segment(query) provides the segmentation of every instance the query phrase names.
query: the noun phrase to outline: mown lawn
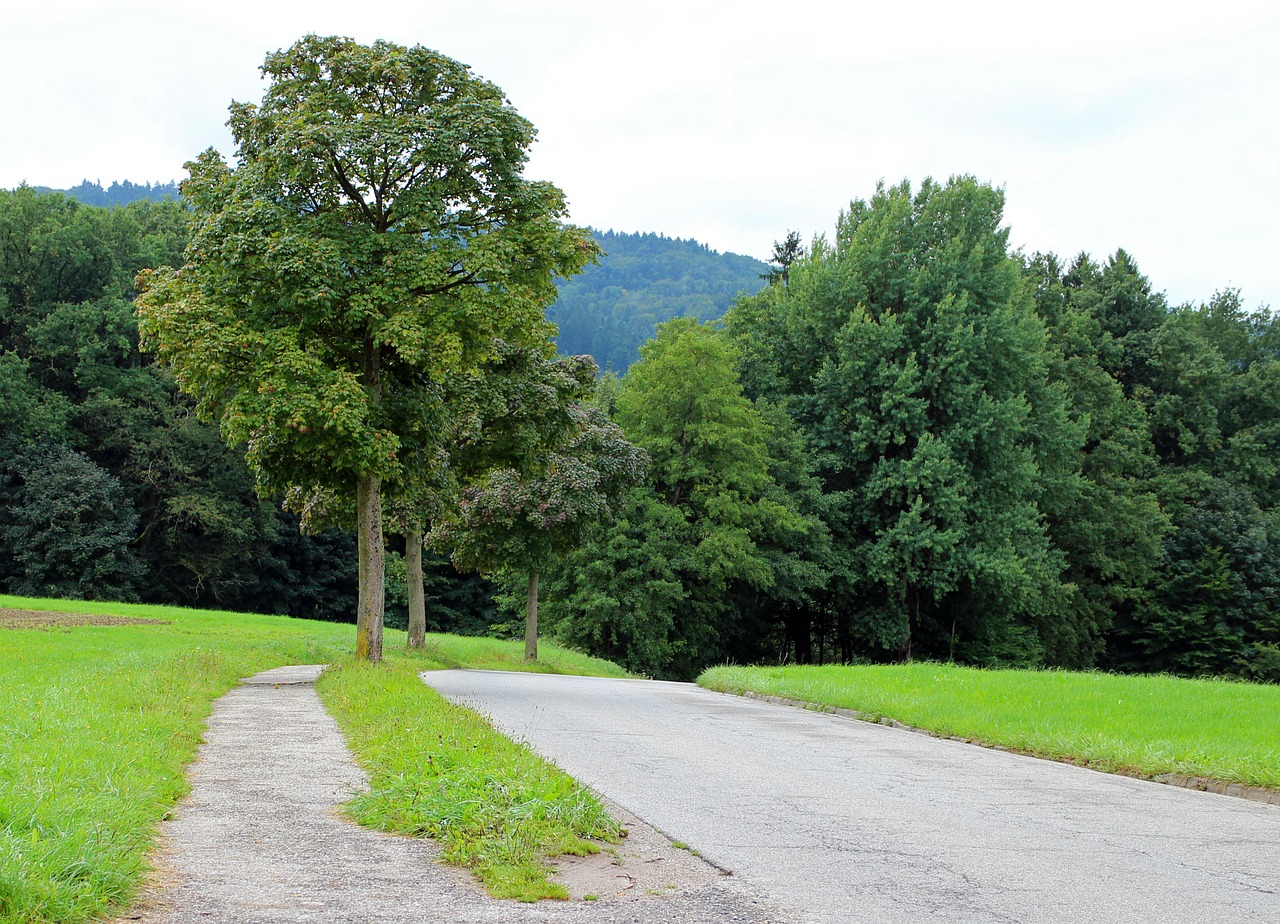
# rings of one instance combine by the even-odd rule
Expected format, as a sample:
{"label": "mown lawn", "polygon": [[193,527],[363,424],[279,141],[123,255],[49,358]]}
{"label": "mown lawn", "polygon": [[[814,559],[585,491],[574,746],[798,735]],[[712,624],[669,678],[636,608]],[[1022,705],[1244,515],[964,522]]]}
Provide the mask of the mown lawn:
{"label": "mown lawn", "polygon": [[1154,676],[1127,676],[1092,672],[985,670],[925,662],[905,665],[847,666],[794,666],[775,668],[718,667],[705,672],[697,682],[711,689],[735,693],[749,691],[853,710],[874,721],[886,717],[942,735],[963,737],[1048,758],[1073,761],[1102,770],[1154,777],[1167,772],[1280,789],[1280,686]]}
{"label": "mown lawn", "polygon": [[[354,627],[286,618],[133,605],[0,597],[0,924],[80,922],[121,910],[135,894],[147,869],[147,856],[159,822],[188,790],[183,770],[194,755],[213,701],[244,677],[268,668],[294,663],[341,663],[354,646]],[[520,644],[431,636],[429,656],[401,654],[404,633],[387,632],[387,666],[376,670],[342,668],[326,697],[381,707],[380,719],[364,723],[334,708],[350,740],[362,741],[369,728],[398,709],[417,711],[424,699],[439,698],[419,682],[392,693],[389,686],[413,680],[417,670],[445,666],[521,667]],[[488,744],[471,748],[488,729],[483,723],[463,726],[451,707],[438,706],[423,723],[443,722],[462,736],[462,748],[486,755],[487,765],[477,778],[513,758]],[[616,667],[548,647],[541,669],[565,672],[620,673]],[[378,778],[377,743],[356,746],[358,756]],[[33,611],[62,611],[79,615],[41,626]],[[92,625],[96,617],[156,619],[148,624]],[[542,839],[538,844],[583,849],[573,834]],[[607,820],[581,830],[590,836],[610,834]],[[430,741],[434,725],[419,724],[414,734]],[[574,800],[574,787],[559,782]],[[383,800],[394,809],[394,793]],[[422,755],[417,745],[405,753]]]}

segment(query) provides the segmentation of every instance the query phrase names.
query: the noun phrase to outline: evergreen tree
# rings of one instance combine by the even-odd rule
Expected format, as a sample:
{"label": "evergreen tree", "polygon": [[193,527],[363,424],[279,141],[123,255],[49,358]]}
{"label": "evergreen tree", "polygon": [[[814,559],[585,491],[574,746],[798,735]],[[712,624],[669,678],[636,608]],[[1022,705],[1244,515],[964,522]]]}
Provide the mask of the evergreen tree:
{"label": "evergreen tree", "polygon": [[1129,612],[1144,596],[1163,555],[1161,540],[1170,526],[1153,489],[1157,468],[1145,410],[1134,397],[1126,396],[1120,382],[1107,369],[1115,340],[1095,314],[1102,277],[1083,254],[1067,272],[1053,255],[1037,254],[1026,265],[1027,280],[1034,288],[1035,305],[1049,333],[1048,372],[1050,381],[1064,390],[1067,417],[1084,438],[1051,489],[1045,491],[1040,503],[1054,544],[1065,555],[1068,618],[1053,621],[1046,629],[1053,663],[1076,667],[1093,666],[1102,652],[1115,615]]}
{"label": "evergreen tree", "polygon": [[1275,651],[1278,618],[1273,585],[1280,563],[1274,537],[1277,506],[1276,459],[1280,449],[1280,371],[1275,350],[1275,318],[1269,311],[1245,312],[1238,293],[1226,290],[1200,306],[1187,305],[1165,312],[1158,326],[1143,329],[1141,363],[1131,363],[1133,396],[1147,414],[1160,469],[1151,482],[1173,527],[1164,540],[1162,560],[1142,600],[1120,613],[1107,653],[1107,665],[1124,669],[1164,670],[1187,674],[1231,674],[1269,679],[1280,677]]}
{"label": "evergreen tree", "polygon": [[8,479],[5,508],[0,514],[0,542],[13,551],[8,583],[11,592],[25,595],[70,598],[135,599],[142,568],[131,550],[138,519],[120,482],[83,455],[60,445],[28,446],[4,465]]}

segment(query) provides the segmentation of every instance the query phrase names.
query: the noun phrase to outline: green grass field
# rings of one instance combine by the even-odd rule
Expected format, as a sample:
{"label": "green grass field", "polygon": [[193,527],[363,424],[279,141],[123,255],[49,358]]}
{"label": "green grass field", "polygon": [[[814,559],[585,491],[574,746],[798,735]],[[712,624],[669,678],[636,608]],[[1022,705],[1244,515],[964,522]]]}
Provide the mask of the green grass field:
{"label": "green grass field", "polygon": [[[610,839],[618,831],[595,799],[554,768],[501,736],[469,712],[452,706],[416,679],[417,672],[437,666],[625,676],[615,665],[545,645],[539,665],[524,665],[521,643],[430,635],[424,653],[403,653],[404,633],[387,632],[387,660],[379,667],[351,663],[354,627],[273,617],[130,605],[0,598],[0,924],[74,924],[121,911],[139,887],[158,823],[187,790],[183,771],[196,752],[212,702],[244,676],[288,663],[334,663],[317,688],[372,780],[372,791],[347,807],[353,819],[382,830],[432,836],[454,861],[474,868],[494,893],[527,899],[561,894],[545,879],[544,856],[594,849],[588,839]],[[754,691],[856,710],[869,718],[891,717],[910,725],[1104,769],[1153,776],[1167,771],[1280,789],[1280,686],[1059,672],[983,671],[922,662],[914,665],[861,667],[716,668],[698,682],[728,692]],[[49,622],[15,611],[61,613]]]}
{"label": "green grass field", "polygon": [[984,670],[925,662],[905,665],[865,666],[794,666],[778,668],[719,667],[706,671],[697,682],[711,689],[735,693],[749,691],[853,710],[874,721],[886,717],[941,735],[963,737],[1048,758],[1076,762],[1102,770],[1154,777],[1167,772],[1280,789],[1280,686],[1154,676],[1129,676],[1087,672]]}
{"label": "green grass field", "polygon": [[[339,663],[354,646],[354,626],[282,618],[133,605],[37,600],[0,596],[0,924],[80,922],[121,910],[134,895],[147,869],[147,856],[159,822],[187,789],[183,770],[195,754],[212,702],[245,676],[286,663]],[[387,667],[374,671],[341,669],[344,681],[325,692],[329,703],[344,696],[370,706],[388,698],[382,682],[407,683],[401,707],[416,709],[421,701],[412,674],[432,666],[480,666],[520,669],[522,645],[491,640],[430,636],[429,657],[403,655],[404,633],[387,632]],[[617,667],[547,646],[541,670],[619,674]],[[360,760],[378,777],[377,740],[365,740],[362,724],[336,707],[335,711]],[[497,771],[509,755],[488,746],[474,749],[490,763],[473,769],[474,779]],[[70,612],[84,617],[61,617],[43,627],[13,611]],[[161,620],[163,624],[91,625],[109,616]],[[436,708],[433,721],[456,725],[458,717],[447,709]],[[577,829],[572,830],[559,841],[574,847]],[[478,737],[488,729],[481,723],[466,732]],[[419,724],[416,733],[429,736],[431,726]],[[539,842],[555,848],[555,836]],[[476,839],[463,831],[460,841]]]}

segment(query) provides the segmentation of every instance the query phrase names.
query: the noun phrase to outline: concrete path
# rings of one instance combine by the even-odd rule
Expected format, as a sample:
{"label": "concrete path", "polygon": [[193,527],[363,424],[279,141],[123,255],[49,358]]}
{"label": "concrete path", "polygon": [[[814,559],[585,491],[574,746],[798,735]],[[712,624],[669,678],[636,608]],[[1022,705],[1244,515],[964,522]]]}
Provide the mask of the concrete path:
{"label": "concrete path", "polygon": [[352,761],[334,721],[325,712],[312,686],[322,667],[301,666],[261,673],[217,702],[199,755],[190,772],[193,790],[164,828],[154,889],[122,919],[157,924],[294,924],[301,922],[376,922],[380,924],[473,924],[675,922],[771,924],[782,921],[748,886],[729,877],[667,896],[640,896],[594,902],[545,902],[528,906],[486,897],[467,873],[441,865],[431,842],[376,834],[342,820],[333,813],[336,806],[367,785],[364,775]]}
{"label": "concrete path", "polygon": [[490,716],[498,727],[527,742],[577,778],[765,892],[792,922],[903,922],[1151,924],[1274,924],[1280,920],[1280,807],[1113,776],[834,716],[709,692],[687,684],[444,670],[422,675],[433,688]]}

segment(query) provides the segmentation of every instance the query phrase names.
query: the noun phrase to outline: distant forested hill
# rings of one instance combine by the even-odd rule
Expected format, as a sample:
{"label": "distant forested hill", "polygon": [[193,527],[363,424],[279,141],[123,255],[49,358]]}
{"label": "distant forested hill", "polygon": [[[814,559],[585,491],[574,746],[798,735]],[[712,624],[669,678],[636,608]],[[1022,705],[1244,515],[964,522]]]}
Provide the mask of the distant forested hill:
{"label": "distant forested hill", "polygon": [[[638,357],[639,346],[653,336],[656,324],[677,316],[692,316],[704,321],[721,317],[739,293],[755,294],[763,284],[762,276],[770,267],[756,258],[730,253],[720,253],[697,241],[666,237],[662,234],[592,231],[605,253],[598,264],[559,286],[559,299],[547,310],[547,317],[559,326],[558,348],[564,355],[591,354],[603,369],[623,373]],[[87,179],[71,189],[33,188],[36,193],[60,193],[87,205],[102,207],[122,206],[137,201],[157,201],[180,196],[177,182],[137,184],[129,181],[113,181],[108,188]]]}
{"label": "distant forested hill", "polygon": [[178,182],[135,184],[127,180],[122,182],[114,181],[108,188],[103,188],[99,182],[91,182],[86,179],[76,186],[68,189],[51,189],[47,187],[34,187],[36,191],[41,193],[54,192],[61,193],[88,205],[103,207],[126,205],[135,201],[158,201],[168,198],[179,198]]}
{"label": "distant forested hill", "polygon": [[561,354],[592,354],[602,368],[622,373],[638,356],[639,345],[653,336],[655,324],[677,316],[692,316],[704,320],[721,317],[739,292],[755,293],[764,283],[760,275],[768,271],[768,265],[751,257],[715,251],[693,240],[672,239],[655,233],[624,233],[593,231],[605,254],[598,263],[560,286],[558,301],[548,309],[548,318],[560,326],[558,344]]}

